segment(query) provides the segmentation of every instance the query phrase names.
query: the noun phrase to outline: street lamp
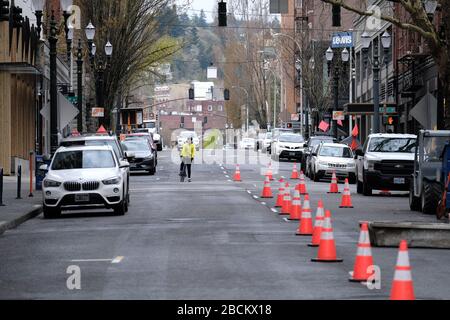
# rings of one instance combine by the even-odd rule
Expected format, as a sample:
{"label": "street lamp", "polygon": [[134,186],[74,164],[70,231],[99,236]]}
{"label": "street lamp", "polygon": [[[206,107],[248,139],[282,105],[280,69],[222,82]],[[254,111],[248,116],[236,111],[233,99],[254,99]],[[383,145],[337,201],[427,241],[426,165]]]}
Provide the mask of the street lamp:
{"label": "street lamp", "polygon": [[248,132],[249,124],[249,95],[248,91],[244,88],[239,86],[232,86],[233,89],[239,89],[243,90],[246,94],[247,98],[246,109],[246,132]]}
{"label": "street lamp", "polygon": [[[303,103],[302,99],[303,95],[302,96],[303,84],[303,78],[301,74],[300,77],[299,93],[300,107],[300,132],[303,137],[304,128],[303,117],[304,110],[303,112]],[[300,56],[302,52],[302,48],[297,40],[291,36],[283,33],[274,33],[272,37],[276,37],[283,36],[289,39],[295,43],[298,49]],[[301,65],[300,63],[300,67],[301,69]]]}
{"label": "street lamp", "polygon": [[[364,32],[361,37],[363,56],[364,54],[364,64],[366,68],[368,59],[372,65],[373,71],[373,93],[374,109],[373,128],[372,133],[380,133],[379,118],[380,99],[379,92],[380,87],[379,80],[380,65],[379,56],[379,48],[378,41],[374,41],[373,56],[372,62],[367,56],[371,41],[370,35],[366,32]],[[391,36],[386,30],[381,37],[381,41],[383,49],[385,53],[382,60],[388,65],[387,54],[391,46]]]}
{"label": "street lamp", "polygon": [[[336,61],[334,64],[333,82],[334,94],[334,100],[333,113],[338,110],[339,104],[339,89],[340,69]],[[332,68],[332,63],[335,56],[333,50],[330,46],[326,51],[325,55],[328,62],[328,71],[330,75]],[[341,53],[341,59],[345,66],[349,62],[350,54],[348,50],[344,48]],[[336,139],[338,138],[337,127],[337,121],[331,120],[333,125],[332,124],[332,129],[333,135]],[[333,115],[332,118],[333,120]]]}
{"label": "street lamp", "polygon": [[438,5],[438,1],[436,0],[425,0],[423,3],[424,8],[431,23],[433,21],[434,15]]}
{"label": "street lamp", "polygon": [[44,0],[33,0],[33,5],[35,10],[35,14],[37,21],[36,20],[37,27],[37,31],[39,35],[39,39],[40,38],[41,32],[42,20],[44,5],[45,4]]}
{"label": "street lamp", "polygon": [[82,116],[83,108],[83,104],[82,106],[83,100],[82,82],[83,66],[83,60],[82,45],[81,40],[80,38],[78,42],[77,59],[77,88],[78,92],[77,97],[77,105],[79,113],[78,112],[77,123],[77,128],[79,133],[83,133],[83,114]]}

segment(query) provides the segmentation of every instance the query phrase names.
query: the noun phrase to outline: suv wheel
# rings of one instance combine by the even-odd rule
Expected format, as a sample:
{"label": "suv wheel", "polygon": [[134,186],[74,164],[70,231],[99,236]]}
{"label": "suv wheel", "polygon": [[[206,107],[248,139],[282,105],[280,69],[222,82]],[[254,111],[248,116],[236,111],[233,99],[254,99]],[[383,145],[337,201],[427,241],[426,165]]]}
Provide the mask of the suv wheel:
{"label": "suv wheel", "polygon": [[370,187],[366,181],[365,176],[365,172],[363,172],[363,186],[362,191],[364,196],[372,196],[372,188]]}
{"label": "suv wheel", "polygon": [[313,181],[315,182],[319,182],[320,178],[320,174],[319,172],[315,172],[314,170]]}
{"label": "suv wheel", "polygon": [[43,206],[43,210],[44,218],[47,219],[52,219],[59,218],[61,215],[61,209],[57,208],[54,208],[48,207],[45,205]]}
{"label": "suv wheel", "polygon": [[414,195],[414,183],[412,179],[410,183],[409,198],[409,205],[411,210],[414,211],[421,211],[421,198]]}
{"label": "suv wheel", "polygon": [[114,214],[118,216],[123,216],[127,210],[126,201],[122,200],[121,202],[114,207]]}
{"label": "suv wheel", "polygon": [[441,187],[440,183],[433,182],[423,181],[423,187],[421,196],[422,212],[425,214],[435,215],[438,203],[442,194]]}

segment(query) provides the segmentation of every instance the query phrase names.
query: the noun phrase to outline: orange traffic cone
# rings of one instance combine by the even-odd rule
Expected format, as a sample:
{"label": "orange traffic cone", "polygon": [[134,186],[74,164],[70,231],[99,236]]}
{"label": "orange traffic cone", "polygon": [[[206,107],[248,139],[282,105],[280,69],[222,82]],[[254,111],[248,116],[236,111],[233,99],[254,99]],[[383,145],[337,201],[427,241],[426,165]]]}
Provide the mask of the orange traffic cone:
{"label": "orange traffic cone", "polygon": [[280,182],[280,186],[278,191],[277,200],[275,206],[275,207],[280,208],[283,206],[284,196],[284,189],[283,184],[284,180],[282,178],[278,181]]}
{"label": "orange traffic cone", "polygon": [[236,166],[236,170],[234,175],[234,179],[232,179],[236,182],[239,182],[243,181],[241,179],[240,167],[238,163]]}
{"label": "orange traffic cone", "polygon": [[318,203],[318,207],[316,211],[316,213],[313,231],[312,240],[310,244],[308,244],[308,246],[313,247],[318,247],[320,243],[320,239],[324,217],[324,211],[323,202],[321,198]]}
{"label": "orange traffic cone", "polygon": [[300,173],[300,182],[296,187],[296,189],[301,193],[299,194],[304,195],[308,194],[307,190],[306,189],[305,178],[302,170]]}
{"label": "orange traffic cone", "polygon": [[305,197],[302,210],[300,223],[296,233],[296,235],[307,236],[309,236],[313,234],[313,230],[311,212],[310,204],[309,195],[305,195]]}
{"label": "orange traffic cone", "polygon": [[269,178],[267,176],[264,183],[264,185],[263,190],[261,196],[261,198],[273,198],[272,190],[271,190]]}
{"label": "orange traffic cone", "polygon": [[299,179],[299,176],[297,168],[297,164],[294,164],[292,173],[291,178],[291,179],[295,180]]}
{"label": "orange traffic cone", "polygon": [[298,190],[295,190],[290,211],[290,217],[287,219],[292,220],[301,220],[302,208],[300,195]]}
{"label": "orange traffic cone", "polygon": [[331,212],[327,209],[325,216],[324,222],[322,227],[321,236],[318,252],[318,257],[310,260],[316,262],[341,262],[344,260],[337,258],[336,251],[335,243],[331,221]]}
{"label": "orange traffic cone", "polygon": [[347,177],[345,180],[344,194],[343,192],[343,194],[341,204],[339,207],[342,208],[353,208],[352,202],[351,199],[350,189]]}
{"label": "orange traffic cone", "polygon": [[335,171],[333,171],[332,176],[330,187],[329,194],[333,194],[340,193],[338,187],[338,183]]}
{"label": "orange traffic cone", "polygon": [[266,177],[268,177],[270,181],[273,181],[274,180],[273,175],[272,166],[270,161],[269,166],[266,172]]}
{"label": "orange traffic cone", "polygon": [[288,182],[287,184],[286,182],[283,201],[282,208],[280,212],[280,215],[288,215],[290,214],[291,206],[291,194],[289,186]]}
{"label": "orange traffic cone", "polygon": [[413,284],[410,265],[409,260],[408,248],[406,240],[402,240],[400,243],[397,261],[395,269],[395,272],[391,290],[390,300],[415,300]]}
{"label": "orange traffic cone", "polygon": [[367,221],[361,224],[361,229],[358,244],[357,252],[353,271],[352,276],[349,281],[359,282],[363,282],[368,280],[368,278],[372,276],[373,272],[368,273],[368,267],[373,265],[373,257],[372,257],[370,241]]}

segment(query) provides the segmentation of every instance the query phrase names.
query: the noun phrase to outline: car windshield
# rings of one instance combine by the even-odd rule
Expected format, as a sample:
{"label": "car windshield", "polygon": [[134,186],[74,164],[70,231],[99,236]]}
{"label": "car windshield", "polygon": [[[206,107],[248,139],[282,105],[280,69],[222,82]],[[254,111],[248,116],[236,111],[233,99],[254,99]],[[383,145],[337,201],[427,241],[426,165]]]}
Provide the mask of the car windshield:
{"label": "car windshield", "polygon": [[156,126],[155,122],[148,122],[150,123],[145,123],[145,128],[151,128],[149,129],[154,128],[156,127]]}
{"label": "car windshield", "polygon": [[52,170],[59,170],[82,169],[109,168],[115,167],[115,163],[113,155],[110,151],[106,150],[80,150],[76,151],[68,151],[58,152],[55,156],[52,166]]}
{"label": "car windshield", "polygon": [[86,146],[104,146],[104,145],[112,147],[115,153],[118,158],[121,158],[121,151],[118,144],[115,140],[86,140],[85,143]]}
{"label": "car windshield", "polygon": [[395,138],[377,137],[371,139],[368,151],[371,152],[395,152],[410,153],[414,153],[416,140],[415,138]]}
{"label": "car windshield", "polygon": [[311,139],[310,144],[311,147],[314,147],[318,145],[323,142],[333,142],[333,138],[324,138],[322,139]]}
{"label": "car windshield", "polygon": [[122,142],[123,149],[126,151],[150,151],[150,149],[147,142],[145,140],[141,139],[129,139],[131,140],[126,140]]}
{"label": "car windshield", "polygon": [[440,160],[445,144],[450,140],[449,137],[424,137],[424,160],[427,161],[442,161]]}
{"label": "car windshield", "polygon": [[183,132],[179,135],[183,138],[194,137],[194,138],[196,137],[196,133],[194,132],[193,132],[185,131],[187,132]]}
{"label": "car windshield", "polygon": [[325,146],[324,146],[323,146],[320,151],[320,156],[331,157],[350,158],[354,157],[353,156],[351,151],[350,148],[346,147]]}
{"label": "car windshield", "polygon": [[281,143],[282,142],[300,143],[302,143],[304,142],[304,138],[300,135],[296,135],[288,134],[290,135],[283,134],[285,135],[281,135],[279,139]]}

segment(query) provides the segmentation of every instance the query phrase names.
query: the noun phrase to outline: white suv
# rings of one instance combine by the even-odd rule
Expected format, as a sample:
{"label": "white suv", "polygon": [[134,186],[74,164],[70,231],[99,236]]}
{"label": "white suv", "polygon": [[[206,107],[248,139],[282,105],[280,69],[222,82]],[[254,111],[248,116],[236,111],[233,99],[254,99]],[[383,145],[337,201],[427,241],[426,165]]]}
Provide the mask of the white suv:
{"label": "white suv", "polygon": [[122,178],[121,169],[129,167],[129,162],[119,160],[110,146],[76,146],[72,147],[62,147],[57,150],[49,167],[40,169],[49,170],[43,182],[44,218],[55,218],[61,215],[62,210],[94,209],[103,207],[114,209],[115,215],[124,215],[128,208],[128,189],[127,180]]}
{"label": "white suv", "polygon": [[353,153],[350,147],[346,144],[330,143],[321,143],[312,154],[312,161],[311,165],[312,177],[313,181],[318,181],[322,178],[327,177],[332,177],[334,171],[337,177],[338,178],[348,178],[350,183],[355,183],[356,179],[355,175],[356,169],[355,161]]}
{"label": "white suv", "polygon": [[404,191],[409,191],[409,183],[414,170],[414,159],[417,136],[409,134],[371,134],[367,139],[362,149],[355,152],[357,156],[356,164],[357,168],[357,192],[370,197],[373,189],[384,190],[382,189]]}

